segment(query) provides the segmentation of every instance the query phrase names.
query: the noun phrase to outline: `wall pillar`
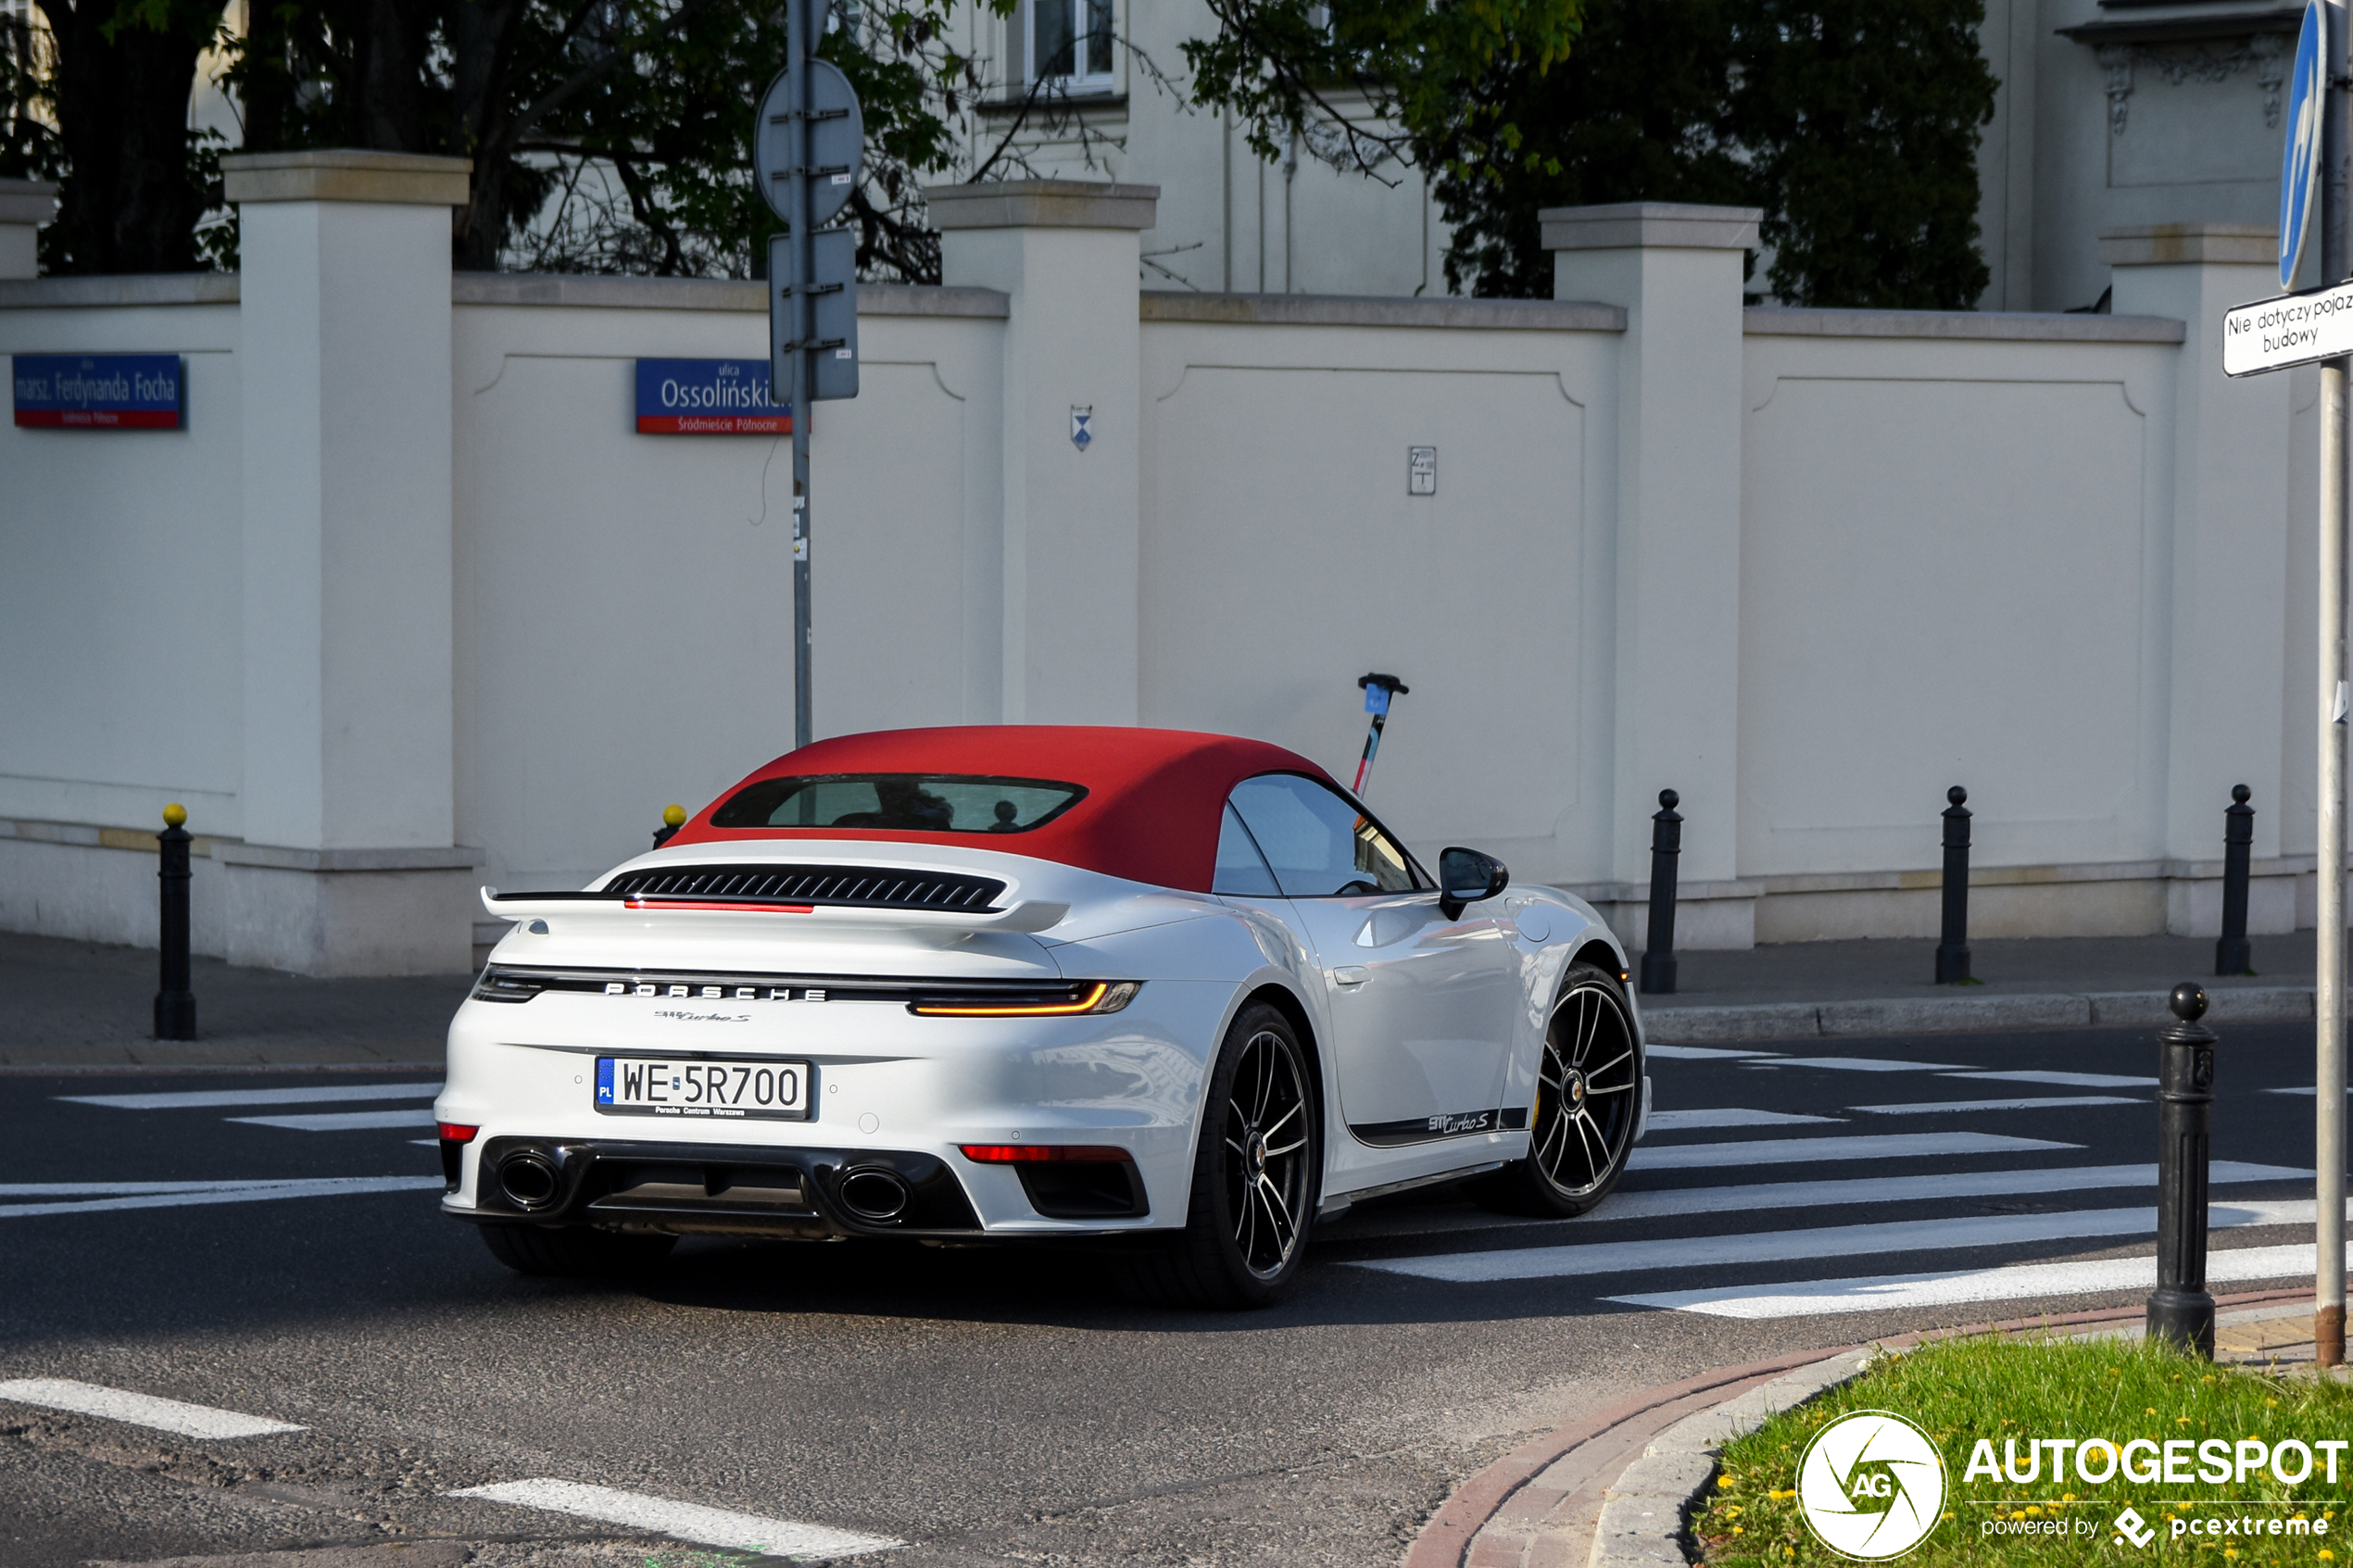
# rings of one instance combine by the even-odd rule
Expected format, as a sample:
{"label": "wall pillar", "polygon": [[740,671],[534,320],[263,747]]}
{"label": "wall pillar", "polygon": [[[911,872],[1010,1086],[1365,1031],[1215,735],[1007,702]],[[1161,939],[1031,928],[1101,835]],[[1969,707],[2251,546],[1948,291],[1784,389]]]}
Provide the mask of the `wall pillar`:
{"label": "wall pillar", "polygon": [[244,843],[217,852],[230,872],[232,960],[326,973],[459,972],[471,966],[473,852],[453,846],[451,208],[467,201],[467,161],[368,152],[324,151],[224,157],[225,194],[241,212],[245,651]]}
{"label": "wall pillar", "polygon": [[[1661,788],[1677,789],[1685,819],[1680,870],[1685,886],[1735,878],[1744,252],[1756,245],[1760,210],[1644,202],[1541,211],[1542,244],[1555,257],[1555,297],[1618,305],[1629,318],[1619,351],[1614,459],[1616,520],[1612,877],[1624,884],[1647,884],[1652,816]],[[1754,891],[1731,887],[1724,895],[1753,908]]]}
{"label": "wall pillar", "polygon": [[2165,853],[2175,864],[2169,888],[2168,929],[2175,935],[2214,935],[2219,932],[2224,816],[2233,784],[2247,784],[2256,808],[2254,859],[2280,873],[2255,877],[2250,889],[2250,931],[2281,932],[2294,929],[2293,877],[2275,864],[2280,852],[2284,714],[2277,685],[2284,659],[2312,662],[2311,649],[2287,649],[2279,605],[2283,583],[2309,581],[2309,568],[2292,576],[2286,557],[2291,376],[2284,372],[2230,380],[2221,373],[2221,316],[2232,307],[2277,294],[2276,231],[2268,225],[2179,224],[2113,229],[2100,234],[2101,256],[2112,270],[2114,312],[2178,319],[2188,327],[2174,375],[2171,430],[2159,435],[2171,455],[2171,618]]}
{"label": "wall pillar", "polygon": [[[1037,179],[928,189],[929,216],[941,232],[943,282],[1000,289],[1011,300],[1003,358],[1002,420],[1003,722],[1134,724],[1139,714],[1139,577],[1140,548],[1140,424],[1139,233],[1153,224],[1159,187]],[[1073,440],[1074,411],[1091,410],[1086,445]]]}
{"label": "wall pillar", "polygon": [[37,239],[38,230],[55,218],[57,185],[50,182],[21,180],[0,180],[0,280],[34,278],[38,275]]}

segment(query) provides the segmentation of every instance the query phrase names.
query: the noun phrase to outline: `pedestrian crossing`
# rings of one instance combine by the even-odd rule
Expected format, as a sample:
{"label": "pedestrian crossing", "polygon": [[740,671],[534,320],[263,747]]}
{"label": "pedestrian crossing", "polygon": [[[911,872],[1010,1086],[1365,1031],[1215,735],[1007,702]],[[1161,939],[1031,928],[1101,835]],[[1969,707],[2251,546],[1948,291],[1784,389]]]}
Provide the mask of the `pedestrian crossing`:
{"label": "pedestrian crossing", "polygon": [[[108,1095],[69,1095],[54,1097],[63,1103],[129,1111],[195,1110],[259,1110],[265,1114],[225,1116],[222,1120],[232,1123],[305,1133],[330,1133],[432,1127],[434,1123],[430,1103],[442,1089],[438,1081],[394,1084],[308,1085],[299,1087],[198,1090]],[[323,1106],[358,1103],[379,1105],[384,1109],[342,1110],[281,1110],[276,1108]],[[394,1108],[391,1102],[427,1102]],[[434,1138],[410,1140],[430,1146]]]}
{"label": "pedestrian crossing", "polygon": [[[1944,1041],[1916,1060],[1897,1054],[1800,1056],[1716,1046],[1653,1049],[1656,1106],[1617,1191],[1593,1211],[1572,1221],[1496,1220],[1456,1210],[1453,1228],[1400,1208],[1360,1208],[1331,1237],[1346,1265],[1408,1283],[1463,1288],[1519,1287],[1555,1297],[1733,1319],[1764,1320],[2011,1302],[2021,1311],[2070,1308],[2069,1297],[2144,1292],[2154,1285],[2157,1164],[2114,1156],[2148,1149],[2155,1132],[2154,1076],[2102,1070],[2097,1055],[2057,1068],[1958,1062]],[[2312,1276],[2309,1128],[2250,1085],[2237,1089],[2231,1116],[2261,1116],[2292,1132],[2263,1143],[2296,1161],[2221,1160],[2210,1165],[2208,1277],[2216,1286]],[[1676,1101],[1738,1098],[1741,1105],[1679,1105]],[[1932,1085],[1977,1094],[1918,1093]]]}

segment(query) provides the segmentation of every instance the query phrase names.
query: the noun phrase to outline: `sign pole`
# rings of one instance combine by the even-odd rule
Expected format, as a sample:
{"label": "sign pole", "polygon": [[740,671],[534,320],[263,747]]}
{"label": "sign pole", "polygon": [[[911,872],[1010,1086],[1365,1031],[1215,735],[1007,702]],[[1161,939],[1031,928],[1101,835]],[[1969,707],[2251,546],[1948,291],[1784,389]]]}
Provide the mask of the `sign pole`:
{"label": "sign pole", "polygon": [[791,393],[794,496],[793,565],[796,750],[812,741],[813,645],[810,547],[812,526],[810,442],[814,386],[813,298],[809,286],[814,274],[814,245],[810,182],[812,124],[805,110],[811,100],[812,64],[823,31],[824,0],[787,0],[787,69],[793,76],[792,101],[798,110],[789,122],[789,158],[795,176],[786,182],[788,238],[793,262],[790,278]]}
{"label": "sign pole", "polygon": [[[2318,519],[2319,778],[2316,1037],[2316,1360],[2322,1367],[2342,1364],[2345,1350],[2346,867],[2346,434],[2347,357],[2339,356],[2321,362],[2321,462]],[[2347,30],[2341,6],[2321,6],[2325,21],[2320,207],[2323,286],[2332,286],[2347,277],[2348,125],[2345,97],[2348,60]]]}

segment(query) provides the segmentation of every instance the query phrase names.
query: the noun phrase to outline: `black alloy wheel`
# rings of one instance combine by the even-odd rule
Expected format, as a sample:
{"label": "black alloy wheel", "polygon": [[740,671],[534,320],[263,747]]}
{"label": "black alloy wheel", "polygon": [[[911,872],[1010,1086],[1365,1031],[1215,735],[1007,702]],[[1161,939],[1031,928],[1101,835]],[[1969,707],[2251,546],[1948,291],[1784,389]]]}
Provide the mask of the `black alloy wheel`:
{"label": "black alloy wheel", "polygon": [[1589,963],[1570,966],[1548,1022],[1537,1073],[1529,1156],[1483,1179],[1474,1191],[1481,1201],[1507,1211],[1559,1217],[1583,1214],[1609,1194],[1624,1171],[1640,1119],[1643,1063],[1629,1009],[1617,977]]}
{"label": "black alloy wheel", "polygon": [[1228,1030],[1214,1068],[1200,1133],[1185,1232],[1123,1255],[1129,1286],[1149,1299],[1224,1310],[1262,1307],[1279,1299],[1296,1281],[1320,1190],[1321,1131],[1312,1076],[1297,1031],[1280,1010],[1263,1003],[1244,1008]]}

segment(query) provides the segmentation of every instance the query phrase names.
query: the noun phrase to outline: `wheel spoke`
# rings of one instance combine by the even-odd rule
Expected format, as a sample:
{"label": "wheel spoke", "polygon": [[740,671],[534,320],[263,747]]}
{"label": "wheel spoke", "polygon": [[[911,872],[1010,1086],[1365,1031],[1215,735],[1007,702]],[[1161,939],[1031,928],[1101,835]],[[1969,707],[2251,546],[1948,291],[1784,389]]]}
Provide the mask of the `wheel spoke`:
{"label": "wheel spoke", "polygon": [[1632,1053],[1629,1048],[1604,1064],[1589,1070],[1587,1074],[1589,1079],[1631,1060]]}
{"label": "wheel spoke", "polygon": [[1266,1151],[1269,1161],[1292,1153],[1303,1148],[1308,1141],[1302,1132],[1301,1136],[1290,1143],[1279,1147],[1270,1146]]}
{"label": "wheel spoke", "polygon": [[[1601,1138],[1590,1117],[1581,1110],[1575,1117],[1580,1146],[1588,1158],[1589,1179],[1596,1179],[1607,1169],[1608,1154],[1606,1144]],[[1601,1144],[1601,1158],[1597,1160],[1593,1157],[1593,1144]]]}
{"label": "wheel spoke", "polygon": [[1287,1123],[1302,1110],[1302,1104],[1294,1099],[1290,1109],[1284,1111],[1282,1115],[1265,1125],[1262,1130],[1270,1138]]}
{"label": "wheel spoke", "polygon": [[1566,1113],[1554,1115],[1545,1129],[1543,1140],[1537,1156],[1540,1166],[1549,1173],[1557,1173],[1558,1159],[1554,1151],[1556,1143],[1565,1146],[1567,1117]]}
{"label": "wheel spoke", "polygon": [[1273,1184],[1262,1175],[1258,1184],[1263,1195],[1262,1199],[1267,1206],[1269,1219],[1279,1248],[1278,1257],[1288,1253],[1296,1228],[1288,1205]]}

